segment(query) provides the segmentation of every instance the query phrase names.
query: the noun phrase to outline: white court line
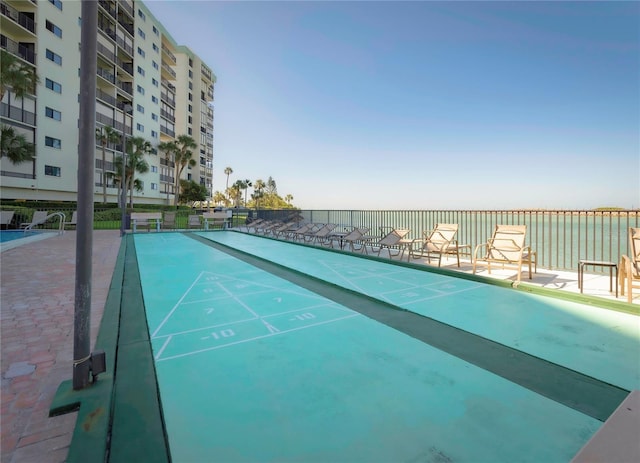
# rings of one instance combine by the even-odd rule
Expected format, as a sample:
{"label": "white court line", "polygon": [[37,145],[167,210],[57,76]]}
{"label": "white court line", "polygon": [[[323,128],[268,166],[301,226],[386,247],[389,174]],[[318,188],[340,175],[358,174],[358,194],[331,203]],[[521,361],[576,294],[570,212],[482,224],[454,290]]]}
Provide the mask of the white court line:
{"label": "white court line", "polygon": [[478,286],[474,286],[456,291],[445,293],[434,295],[434,296],[410,301],[403,303],[406,305],[410,305],[415,304],[421,302],[432,300],[445,297],[452,295],[459,294],[465,292],[479,289],[484,286],[480,283]]}
{"label": "white court line", "polygon": [[160,359],[156,359],[157,362],[176,359],[177,358],[185,357],[200,353],[245,343],[261,339],[284,334],[330,323],[354,317],[361,315],[358,313],[354,313],[343,317],[300,327],[284,331],[280,331],[276,333],[272,333],[255,337],[218,346],[198,350],[183,354],[176,355]]}
{"label": "white court line", "polygon": [[314,305],[282,312],[266,315],[259,317],[255,317],[227,322],[219,324],[196,328],[153,337],[152,339],[161,339],[166,337],[177,336],[185,334],[188,334],[204,330],[208,330],[213,328],[217,328],[259,320],[262,320],[266,318],[274,317],[296,312],[306,311],[326,307],[330,307],[334,306],[334,308],[346,312],[355,312],[350,309],[344,308],[339,306],[335,303],[328,303],[326,304]]}
{"label": "white court line", "polygon": [[171,340],[173,336],[169,335],[158,352],[155,357],[156,360],[158,360],[165,349]]}
{"label": "white court line", "polygon": [[176,304],[174,306],[165,317],[160,324],[152,334],[151,337],[155,337],[158,332],[164,325],[175,311],[189,292],[196,284],[201,277],[204,272],[201,272],[195,280],[183,294]]}
{"label": "white court line", "polygon": [[185,334],[188,334],[200,331],[232,325],[244,323],[253,321],[261,319],[258,317],[252,317],[246,319],[236,320],[229,322],[213,325],[186,330],[158,336],[152,337],[152,339],[161,339],[165,337],[177,336]]}

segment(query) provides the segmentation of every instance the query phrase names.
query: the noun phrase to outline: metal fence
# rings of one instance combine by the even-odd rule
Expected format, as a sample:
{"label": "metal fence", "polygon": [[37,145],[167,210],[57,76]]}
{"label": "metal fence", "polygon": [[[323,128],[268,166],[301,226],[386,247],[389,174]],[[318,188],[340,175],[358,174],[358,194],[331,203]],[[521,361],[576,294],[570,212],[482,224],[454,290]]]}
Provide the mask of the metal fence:
{"label": "metal fence", "polygon": [[271,219],[287,219],[293,217],[305,222],[334,223],[341,227],[368,227],[372,234],[383,234],[389,227],[410,229],[409,238],[421,238],[424,231],[432,230],[437,223],[455,223],[459,225],[458,240],[460,244],[470,244],[473,250],[476,245],[486,242],[491,236],[497,224],[518,224],[527,226],[527,244],[537,252],[539,267],[547,269],[570,270],[576,271],[579,260],[583,259],[619,262],[621,254],[629,254],[628,227],[640,227],[640,210],[609,211],[563,210],[510,210],[500,211],[490,210],[386,211],[364,210],[290,210],[268,210],[253,211],[252,216]]}

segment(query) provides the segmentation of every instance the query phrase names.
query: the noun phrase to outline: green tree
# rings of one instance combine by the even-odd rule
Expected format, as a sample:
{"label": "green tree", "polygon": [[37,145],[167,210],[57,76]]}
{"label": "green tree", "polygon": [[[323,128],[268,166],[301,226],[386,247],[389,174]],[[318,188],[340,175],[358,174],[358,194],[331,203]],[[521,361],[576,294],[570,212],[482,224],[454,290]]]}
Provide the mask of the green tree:
{"label": "green tree", "polygon": [[[126,190],[130,195],[129,207],[133,209],[133,190],[140,191],[144,188],[142,182],[136,178],[136,174],[143,174],[149,171],[149,166],[144,158],[146,154],[151,152],[152,146],[150,142],[141,137],[134,137],[127,139],[127,155],[125,169],[125,180]],[[120,162],[120,170],[123,165]]]}
{"label": "green tree", "polygon": [[6,91],[11,88],[16,98],[21,99],[28,94],[34,94],[36,87],[39,82],[39,78],[33,67],[26,64],[16,56],[2,49],[0,52],[0,101],[4,99]]}
{"label": "green tree", "polygon": [[107,179],[106,170],[106,148],[109,144],[119,142],[122,138],[122,134],[110,126],[104,126],[102,127],[96,128],[96,141],[101,146],[102,162],[102,180],[103,200],[103,204],[107,204],[107,194],[106,192],[107,186],[106,177]]}
{"label": "green tree", "polygon": [[227,176],[226,183],[226,190],[230,189],[229,188],[229,175],[233,173],[233,169],[230,167],[226,167],[224,171],[225,175]]}
{"label": "green tree", "polygon": [[33,160],[35,156],[35,145],[27,141],[26,137],[22,134],[18,134],[13,127],[2,125],[1,127],[0,140],[0,157],[7,157],[14,165]]}
{"label": "green tree", "polygon": [[201,185],[192,180],[181,180],[181,187],[180,202],[190,204],[192,207],[195,202],[205,201],[208,195],[208,189],[203,185]]}
{"label": "green tree", "polygon": [[243,182],[239,180],[234,183],[228,190],[228,195],[230,199],[236,205],[234,206],[239,207],[242,196],[242,184]]}
{"label": "green tree", "polygon": [[287,194],[284,199],[286,203],[290,205],[294,198],[291,194]]}
{"label": "green tree", "polygon": [[277,194],[277,188],[275,180],[270,176],[269,177],[266,183],[265,192],[268,194]]}
{"label": "green tree", "polygon": [[[177,144],[173,141],[168,142],[161,142],[158,146],[158,151],[164,152],[167,168],[168,169],[172,167],[174,168],[174,175],[175,173],[175,163],[174,161],[177,150]],[[169,198],[169,187],[167,184],[167,202]],[[175,187],[175,178],[174,181],[174,189]],[[175,202],[175,195],[174,197],[174,204]]]}
{"label": "green tree", "polygon": [[227,196],[221,192],[220,191],[216,191],[213,195],[212,200],[213,200],[215,204],[220,205],[228,206],[229,205],[229,201]]}
{"label": "green tree", "polygon": [[254,193],[252,196],[255,206],[256,209],[259,209],[260,205],[260,199],[263,197],[264,193],[264,189],[266,185],[264,181],[261,179],[257,179],[254,184]]}
{"label": "green tree", "polygon": [[175,187],[176,185],[175,194],[175,204],[177,205],[179,200],[181,183],[180,180],[182,173],[186,166],[192,167],[196,165],[196,160],[192,158],[194,153],[190,150],[197,148],[198,145],[192,137],[188,135],[180,135],[175,143],[175,158],[176,168]]}

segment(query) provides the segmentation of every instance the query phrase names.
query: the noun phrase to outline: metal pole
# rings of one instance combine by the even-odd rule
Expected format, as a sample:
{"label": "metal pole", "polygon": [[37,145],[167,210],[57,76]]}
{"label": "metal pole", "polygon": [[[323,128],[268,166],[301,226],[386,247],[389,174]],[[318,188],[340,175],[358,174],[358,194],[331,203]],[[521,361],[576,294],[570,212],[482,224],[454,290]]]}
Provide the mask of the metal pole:
{"label": "metal pole", "polygon": [[72,386],[75,391],[89,386],[90,360],[90,321],[92,270],[92,244],[94,192],[96,88],[97,58],[97,0],[83,0],[81,7],[82,24],[81,29],[80,95],[79,104],[79,145],[77,179],[78,186],[77,201],[76,262],[74,314],[74,354]]}

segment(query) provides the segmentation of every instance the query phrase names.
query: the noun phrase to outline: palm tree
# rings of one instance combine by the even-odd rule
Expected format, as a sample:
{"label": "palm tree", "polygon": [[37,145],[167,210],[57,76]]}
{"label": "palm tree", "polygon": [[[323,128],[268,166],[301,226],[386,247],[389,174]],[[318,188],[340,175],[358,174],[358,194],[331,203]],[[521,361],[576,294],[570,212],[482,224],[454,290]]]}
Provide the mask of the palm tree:
{"label": "palm tree", "polygon": [[227,177],[226,182],[226,187],[225,192],[228,192],[229,190],[229,184],[228,186],[229,180],[229,175],[233,173],[233,169],[230,167],[226,167],[224,171]]}
{"label": "palm tree", "polygon": [[18,134],[13,127],[2,125],[0,137],[0,157],[6,156],[14,165],[33,160],[35,156],[35,145],[27,141],[26,137],[22,134]]}
{"label": "palm tree", "polygon": [[[175,154],[177,150],[177,144],[173,141],[168,142],[163,142],[158,145],[158,149],[162,152],[164,152],[166,157],[167,169],[171,167],[173,162],[175,158]],[[169,203],[169,188],[167,184],[167,203]],[[174,169],[176,164],[173,164]],[[174,171],[175,174],[175,168]]]}
{"label": "palm tree", "polygon": [[252,186],[252,182],[248,179],[245,179],[242,184],[243,184],[243,188],[245,191],[245,208],[247,205],[247,194],[248,188]]}
{"label": "palm tree", "polygon": [[256,209],[259,209],[259,199],[263,197],[263,191],[265,187],[265,183],[262,179],[258,179],[255,181],[254,188],[254,197]]}
{"label": "palm tree", "polygon": [[130,208],[133,208],[133,192],[134,188],[138,191],[142,191],[142,182],[138,179],[135,178],[137,172],[143,174],[149,171],[149,166],[144,157],[147,154],[151,152],[152,146],[150,142],[141,137],[135,137],[127,139],[127,149],[128,153],[127,158],[127,163],[125,167],[125,184],[127,189],[130,193]]}
{"label": "palm tree", "polygon": [[4,50],[0,50],[0,102],[4,98],[6,91],[10,86],[16,98],[21,99],[28,94],[34,94],[36,86],[39,82],[39,78],[35,72],[34,68],[26,64],[16,56]]}
{"label": "palm tree", "polygon": [[284,199],[287,203],[287,204],[291,205],[291,203],[294,198],[291,194],[287,194]]}
{"label": "palm tree", "polygon": [[230,200],[234,201],[236,206],[239,206],[239,203],[242,197],[242,189],[240,186],[242,182],[243,181],[236,181],[227,191],[228,197],[229,195]]}
{"label": "palm tree", "polygon": [[103,204],[107,204],[107,197],[106,190],[107,186],[106,177],[106,147],[111,143],[116,143],[122,139],[122,135],[112,127],[108,126],[103,126],[105,127],[96,128],[96,141],[101,145],[102,155],[102,174]]}
{"label": "palm tree", "polygon": [[175,143],[175,160],[176,164],[175,193],[175,203],[177,206],[181,187],[180,180],[183,170],[187,165],[191,167],[196,166],[196,160],[192,159],[193,153],[191,150],[197,148],[198,146],[194,139],[188,135],[180,135]]}
{"label": "palm tree", "polygon": [[221,192],[217,190],[214,194],[212,200],[213,198],[214,203],[219,205],[224,204],[226,205],[228,201],[227,197]]}

